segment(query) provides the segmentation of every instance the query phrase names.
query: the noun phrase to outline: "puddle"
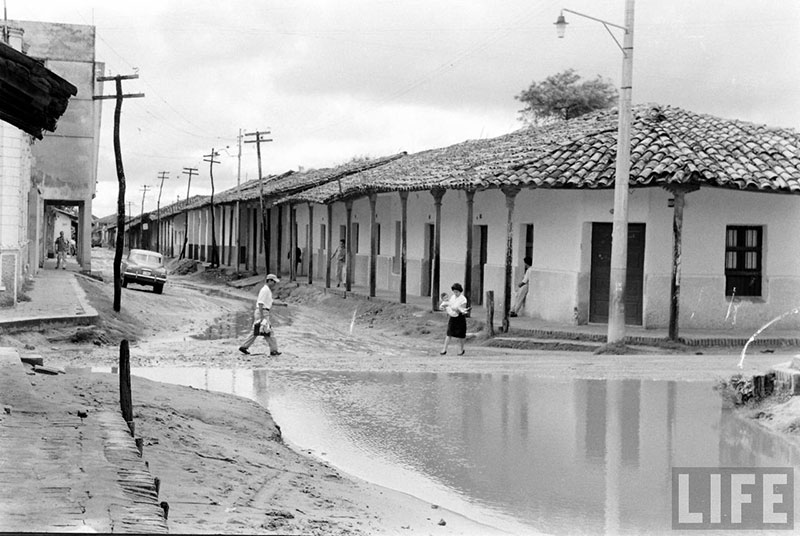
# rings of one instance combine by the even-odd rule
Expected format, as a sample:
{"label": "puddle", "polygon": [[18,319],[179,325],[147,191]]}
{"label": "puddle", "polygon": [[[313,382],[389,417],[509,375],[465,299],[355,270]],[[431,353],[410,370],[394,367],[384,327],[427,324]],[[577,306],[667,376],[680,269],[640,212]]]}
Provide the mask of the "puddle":
{"label": "puddle", "polygon": [[408,493],[515,534],[541,531],[552,534],[599,533],[671,533],[671,467],[792,467],[800,464],[800,450],[786,440],[740,420],[724,409],[711,383],[628,380],[553,380],[522,374],[379,373],[176,368],[134,368],[131,373],[151,379],[240,395],[267,405],[289,443],[361,478]]}

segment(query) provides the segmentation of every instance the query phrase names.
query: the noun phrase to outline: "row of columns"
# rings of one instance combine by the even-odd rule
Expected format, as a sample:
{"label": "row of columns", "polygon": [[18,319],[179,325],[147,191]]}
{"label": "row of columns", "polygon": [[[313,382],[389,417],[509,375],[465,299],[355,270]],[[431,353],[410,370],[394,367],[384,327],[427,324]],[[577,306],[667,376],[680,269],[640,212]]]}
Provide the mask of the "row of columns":
{"label": "row of columns", "polygon": [[[437,311],[440,300],[440,277],[441,253],[442,203],[446,190],[442,188],[431,189],[434,202],[435,218],[431,273],[431,310]],[[509,314],[511,306],[514,201],[521,188],[514,187],[503,190],[508,211],[507,222],[507,234],[504,288],[503,330],[507,332],[509,325]],[[472,291],[474,204],[475,190],[466,191],[466,248],[464,282],[464,293],[470,297]],[[400,284],[399,303],[407,303],[407,285],[408,191],[399,191],[401,209]],[[377,193],[368,194],[370,209],[369,225],[370,229],[370,248],[368,281],[369,297],[376,297],[377,253],[378,249],[377,218]],[[347,253],[345,289],[351,292],[354,272],[352,221],[353,199],[344,200],[346,212],[346,241]],[[291,263],[290,270],[290,280],[297,281],[295,253],[298,245],[296,233],[296,208],[291,204],[289,208],[290,220],[289,242]],[[313,284],[313,253],[314,249],[313,234],[314,212],[313,203],[308,203],[309,225],[312,231],[307,234],[306,249],[309,255],[307,282]],[[329,256],[332,249],[332,204],[327,204],[327,251]],[[332,258],[327,256],[325,272],[325,286],[330,289]]]}
{"label": "row of columns", "polygon": [[[696,190],[699,186],[683,184],[665,187],[674,195],[672,267],[670,297],[669,339],[678,340],[678,331],[683,213],[686,194]],[[505,197],[507,210],[503,300],[502,331],[507,332],[509,328],[509,314],[511,310],[514,220],[515,200],[521,189],[517,187],[507,187],[501,189]],[[444,188],[435,188],[430,191],[434,201],[435,221],[431,272],[431,309],[438,310],[440,287],[440,264],[442,216],[441,211],[443,198],[446,192]],[[472,296],[474,202],[475,190],[467,190],[466,195],[466,246],[464,280],[464,291],[467,296]],[[368,196],[370,208],[370,247],[368,284],[370,297],[376,296],[376,282],[378,242],[377,229],[377,194],[373,193]],[[408,191],[400,191],[401,219],[400,303],[407,303],[407,261]],[[346,266],[345,289],[351,292],[354,272],[352,219],[353,199],[344,200],[346,212]],[[296,207],[289,205],[290,280],[296,281],[296,253],[298,242],[296,227]],[[308,202],[310,232],[307,237],[308,265],[307,283],[313,284],[313,255],[314,247],[313,234],[314,212],[313,203]],[[281,272],[282,205],[277,205],[277,271]],[[327,204],[327,214],[326,251],[329,255],[333,248],[332,204]],[[328,256],[325,269],[325,286],[330,289],[332,259]],[[253,258],[254,266],[258,254],[254,250]],[[263,230],[267,242],[268,227]],[[234,262],[238,265],[238,250]],[[269,252],[264,260],[269,264]],[[258,242],[254,236],[254,245]]]}

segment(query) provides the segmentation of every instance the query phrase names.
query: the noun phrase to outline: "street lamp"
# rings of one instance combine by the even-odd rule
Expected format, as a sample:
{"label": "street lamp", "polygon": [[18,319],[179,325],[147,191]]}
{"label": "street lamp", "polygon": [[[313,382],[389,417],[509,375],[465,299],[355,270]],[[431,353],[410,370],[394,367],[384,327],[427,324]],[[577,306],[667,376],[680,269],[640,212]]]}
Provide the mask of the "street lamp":
{"label": "street lamp", "polygon": [[[618,134],[614,191],[614,199],[609,304],[608,332],[607,339],[608,344],[624,342],[625,336],[625,297],[628,231],[628,186],[630,170],[630,140],[633,45],[634,0],[626,0],[624,27],[619,25],[564,8],[555,23],[559,39],[563,37],[567,23],[563,15],[564,11],[599,22],[604,26],[623,54],[622,76],[618,116]],[[608,27],[622,29],[624,34],[622,46]]]}

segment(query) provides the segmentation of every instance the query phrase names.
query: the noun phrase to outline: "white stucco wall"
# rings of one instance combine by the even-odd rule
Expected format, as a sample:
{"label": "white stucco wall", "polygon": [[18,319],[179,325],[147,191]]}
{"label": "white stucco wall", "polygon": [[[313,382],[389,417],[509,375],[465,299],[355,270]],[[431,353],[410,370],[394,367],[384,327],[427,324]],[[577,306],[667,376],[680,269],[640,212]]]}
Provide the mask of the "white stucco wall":
{"label": "white stucco wall", "polygon": [[[755,329],[782,313],[800,305],[800,235],[794,231],[800,226],[800,197],[705,188],[687,195],[684,216],[680,328],[685,329],[723,329],[735,326]],[[533,224],[533,259],[534,275],[524,314],[555,323],[584,323],[588,319],[592,224],[596,222],[612,223],[613,190],[558,190],[523,190],[516,196],[513,223],[513,258],[512,293],[522,276],[525,224]],[[646,224],[643,297],[643,326],[662,329],[668,325],[672,255],[672,229],[673,209],[668,205],[672,195],[662,188],[631,189],[629,200],[629,222]],[[726,299],[724,269],[725,233],[727,225],[759,225],[764,227],[764,296],[753,299]],[[483,290],[494,290],[496,306],[502,307],[504,289],[507,211],[505,194],[495,189],[475,193],[473,225],[488,225],[488,259],[485,269]],[[464,282],[466,243],[466,193],[450,190],[443,197],[439,289],[445,292],[453,282]],[[426,228],[435,222],[434,200],[430,192],[410,192],[408,196],[407,290],[410,295],[428,295],[422,284],[428,281],[423,272],[431,268],[427,261]],[[376,205],[377,220],[381,227],[380,253],[376,264],[377,289],[399,291],[399,273],[394,266],[396,224],[401,218],[401,205],[398,193],[379,194]],[[333,247],[338,246],[340,226],[346,224],[346,204],[338,202],[332,205],[332,222],[327,221],[327,206],[315,205],[313,222],[315,279],[324,278],[325,258],[322,252],[327,238],[321,235],[320,225],[332,226]],[[353,201],[352,221],[359,224],[358,251],[354,259],[354,283],[360,286],[369,285],[370,207],[368,197]],[[306,261],[305,229],[308,224],[308,209],[306,204],[297,206],[297,222]],[[780,324],[785,329],[800,327],[800,315],[793,315]],[[284,246],[282,264],[287,273],[286,250]]]}

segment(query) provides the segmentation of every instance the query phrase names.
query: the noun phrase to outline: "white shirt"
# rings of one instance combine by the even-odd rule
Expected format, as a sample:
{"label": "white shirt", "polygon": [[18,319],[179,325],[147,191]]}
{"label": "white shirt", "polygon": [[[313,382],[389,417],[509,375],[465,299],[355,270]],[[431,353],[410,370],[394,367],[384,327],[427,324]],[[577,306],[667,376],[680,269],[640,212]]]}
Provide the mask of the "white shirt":
{"label": "white shirt", "polygon": [[268,284],[265,283],[258,293],[257,301],[255,310],[254,315],[254,321],[257,322],[261,320],[261,314],[259,310],[259,305],[262,305],[265,310],[267,311],[272,308],[273,303],[273,299],[272,292]]}
{"label": "white shirt", "polygon": [[527,269],[520,284],[528,284],[531,282],[533,275],[533,268],[532,266],[528,268]]}
{"label": "white shirt", "polygon": [[457,297],[454,293],[451,295],[448,300],[443,301],[439,308],[444,308],[450,317],[456,317],[467,312],[467,300],[463,293]]}

